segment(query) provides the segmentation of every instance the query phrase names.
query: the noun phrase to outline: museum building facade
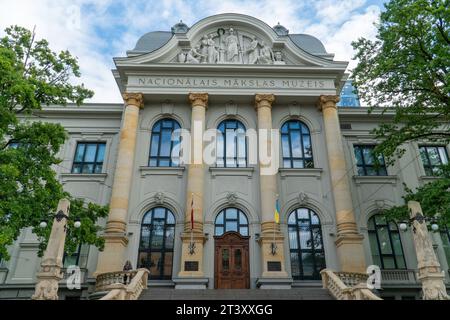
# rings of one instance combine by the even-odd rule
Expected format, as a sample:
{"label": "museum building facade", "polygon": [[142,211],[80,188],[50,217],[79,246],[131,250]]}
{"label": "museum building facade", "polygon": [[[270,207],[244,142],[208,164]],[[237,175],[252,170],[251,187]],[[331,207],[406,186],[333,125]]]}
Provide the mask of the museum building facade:
{"label": "museum building facade", "polygon": [[[434,179],[439,165],[448,162],[448,146],[408,142],[406,154],[391,166],[374,164],[372,150],[378,142],[369,132],[381,123],[391,120],[392,114],[375,111],[370,114],[359,103],[345,72],[348,62],[336,61],[319,40],[309,35],[293,34],[279,24],[273,28],[253,17],[237,14],[221,14],[206,18],[189,27],[180,21],[168,32],[150,32],[142,36],[126,57],[115,58],[114,76],[125,104],[85,104],[81,106],[49,106],[39,113],[46,121],[61,123],[68,131],[69,137],[59,154],[63,162],[55,169],[66,190],[88,201],[111,206],[108,218],[100,222],[104,228],[105,247],[102,252],[82,244],[76,254],[64,257],[64,266],[77,265],[82,269],[82,286],[80,290],[60,290],[61,297],[87,297],[95,283],[95,275],[122,270],[126,260],[135,268],[146,268],[150,271],[149,286],[208,289],[287,288],[320,285],[320,271],[325,268],[340,271],[365,273],[368,265],[380,266],[382,274],[382,294],[386,298],[418,298],[421,286],[416,278],[417,261],[410,231],[400,231],[397,225],[381,216],[382,210],[403,203],[403,182],[413,189]],[[27,228],[10,250],[12,259],[0,265],[0,298],[29,298],[32,294],[40,261],[37,256],[38,238]],[[433,234],[435,249],[443,270],[450,270],[450,235],[447,229]],[[207,145],[214,145],[214,162],[204,161]],[[261,147],[271,155],[271,164],[267,163],[260,152]]]}

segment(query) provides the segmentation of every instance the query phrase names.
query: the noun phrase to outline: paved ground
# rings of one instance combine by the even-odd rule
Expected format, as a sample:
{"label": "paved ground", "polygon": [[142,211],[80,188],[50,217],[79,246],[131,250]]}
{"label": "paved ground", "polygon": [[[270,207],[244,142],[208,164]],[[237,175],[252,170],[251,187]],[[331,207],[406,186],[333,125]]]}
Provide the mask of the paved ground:
{"label": "paved ground", "polygon": [[295,288],[287,290],[263,290],[259,289],[245,290],[223,290],[197,290],[181,289],[177,290],[170,288],[150,288],[142,293],[140,300],[333,300],[332,296],[325,290],[321,288]]}

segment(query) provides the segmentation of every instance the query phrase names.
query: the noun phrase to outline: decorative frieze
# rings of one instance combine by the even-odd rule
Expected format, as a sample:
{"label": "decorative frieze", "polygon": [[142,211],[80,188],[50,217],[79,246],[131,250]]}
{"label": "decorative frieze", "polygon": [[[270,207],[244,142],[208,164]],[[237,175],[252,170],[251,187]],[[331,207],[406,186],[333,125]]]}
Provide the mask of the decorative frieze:
{"label": "decorative frieze", "polygon": [[280,51],[274,52],[272,46],[267,43],[256,36],[230,27],[227,31],[223,28],[219,28],[214,32],[203,35],[197,43],[187,50],[183,50],[179,53],[177,58],[179,63],[198,64],[248,64],[252,65],[257,64],[261,65],[286,64]]}

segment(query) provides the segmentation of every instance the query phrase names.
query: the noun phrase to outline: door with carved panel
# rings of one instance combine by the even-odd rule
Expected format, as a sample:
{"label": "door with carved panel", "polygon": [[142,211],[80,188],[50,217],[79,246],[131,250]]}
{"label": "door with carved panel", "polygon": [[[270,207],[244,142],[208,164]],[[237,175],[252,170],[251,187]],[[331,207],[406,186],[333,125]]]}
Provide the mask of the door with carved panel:
{"label": "door with carved panel", "polygon": [[215,289],[250,289],[249,257],[249,237],[243,236],[236,232],[228,232],[223,235],[215,237]]}

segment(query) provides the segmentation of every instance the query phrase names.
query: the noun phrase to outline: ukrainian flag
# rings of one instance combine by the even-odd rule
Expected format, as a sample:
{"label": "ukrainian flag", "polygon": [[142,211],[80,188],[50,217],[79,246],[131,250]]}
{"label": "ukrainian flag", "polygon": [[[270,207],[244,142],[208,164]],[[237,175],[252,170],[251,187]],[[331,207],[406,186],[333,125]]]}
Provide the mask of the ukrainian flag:
{"label": "ukrainian flag", "polygon": [[280,220],[280,214],[279,201],[278,199],[276,200],[274,216],[275,223],[279,224]]}

